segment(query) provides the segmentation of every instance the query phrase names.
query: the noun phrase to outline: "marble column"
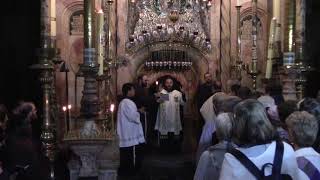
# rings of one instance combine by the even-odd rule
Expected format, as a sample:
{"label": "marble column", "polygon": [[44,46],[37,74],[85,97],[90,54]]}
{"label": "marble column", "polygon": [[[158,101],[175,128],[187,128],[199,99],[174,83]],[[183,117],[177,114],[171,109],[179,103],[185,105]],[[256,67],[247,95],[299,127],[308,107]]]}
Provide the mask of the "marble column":
{"label": "marble column", "polygon": [[[221,0],[220,29],[220,40],[221,42],[220,53],[221,81],[222,82],[227,82],[230,78],[230,69],[232,60],[231,59],[231,1],[229,0]],[[225,91],[227,87],[226,83],[222,83],[223,88]]]}

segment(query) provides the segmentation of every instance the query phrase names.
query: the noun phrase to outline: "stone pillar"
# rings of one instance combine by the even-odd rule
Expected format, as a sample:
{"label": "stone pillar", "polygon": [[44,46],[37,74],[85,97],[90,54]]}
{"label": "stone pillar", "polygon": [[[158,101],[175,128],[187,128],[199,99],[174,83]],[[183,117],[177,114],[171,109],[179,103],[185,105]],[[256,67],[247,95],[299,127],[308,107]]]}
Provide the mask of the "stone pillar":
{"label": "stone pillar", "polygon": [[[221,4],[220,25],[220,39],[221,43],[220,50],[220,67],[221,67],[220,71],[221,75],[221,82],[226,82],[228,81],[230,77],[231,57],[231,1],[229,0],[221,0]],[[225,91],[227,87],[227,83],[222,83],[223,88]]]}

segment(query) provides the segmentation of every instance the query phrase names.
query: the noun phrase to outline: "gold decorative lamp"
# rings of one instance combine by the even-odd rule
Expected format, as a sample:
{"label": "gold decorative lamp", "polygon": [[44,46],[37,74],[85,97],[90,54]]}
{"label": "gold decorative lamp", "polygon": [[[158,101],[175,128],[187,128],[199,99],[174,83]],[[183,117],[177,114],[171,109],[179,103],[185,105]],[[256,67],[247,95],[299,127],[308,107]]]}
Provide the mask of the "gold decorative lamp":
{"label": "gold decorative lamp", "polygon": [[241,56],[241,27],[240,25],[241,21],[240,17],[241,5],[237,5],[236,7],[235,5],[237,12],[237,36],[236,51],[237,53],[236,60],[231,68],[235,73],[233,74],[235,79],[237,79],[241,84],[242,76],[242,71],[245,70],[245,67],[242,61]]}
{"label": "gold decorative lamp", "polygon": [[251,76],[253,83],[253,90],[256,91],[257,87],[257,77],[260,73],[257,66],[258,65],[257,46],[257,33],[258,35],[257,26],[258,21],[257,12],[257,0],[252,0],[252,60],[247,73]]}
{"label": "gold decorative lamp", "polygon": [[56,131],[54,122],[52,122],[52,117],[56,116],[52,114],[51,107],[51,91],[53,83],[54,78],[53,73],[54,68],[53,65],[53,61],[55,57],[56,53],[54,46],[52,46],[52,39],[55,39],[50,36],[50,22],[49,7],[48,1],[41,1],[41,18],[40,22],[41,28],[41,36],[40,43],[41,47],[38,50],[39,59],[39,63],[31,66],[31,69],[35,70],[40,71],[40,80],[43,91],[43,97],[42,101],[43,107],[43,121],[41,137],[40,137],[42,142],[45,156],[47,157],[50,163],[50,175],[49,179],[55,179],[54,168],[53,164],[55,159],[56,141]]}

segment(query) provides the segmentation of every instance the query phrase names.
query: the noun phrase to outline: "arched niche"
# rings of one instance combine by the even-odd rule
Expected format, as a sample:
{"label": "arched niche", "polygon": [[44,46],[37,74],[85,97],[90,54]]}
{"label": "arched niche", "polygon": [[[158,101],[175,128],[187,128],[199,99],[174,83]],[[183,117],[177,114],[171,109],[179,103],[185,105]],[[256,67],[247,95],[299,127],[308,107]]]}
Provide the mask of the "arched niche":
{"label": "arched niche", "polygon": [[200,82],[200,79],[204,73],[209,71],[209,58],[207,54],[202,53],[197,49],[192,47],[179,44],[173,45],[175,50],[183,51],[187,52],[193,64],[190,70],[180,71],[165,70],[153,71],[147,70],[143,67],[145,62],[149,57],[151,50],[161,50],[168,46],[169,43],[163,42],[161,43],[152,44],[152,45],[148,47],[144,47],[132,54],[127,54],[125,58],[129,62],[128,66],[132,73],[132,80],[136,79],[138,75],[143,74],[147,74],[149,78],[149,82],[152,84],[159,78],[163,76],[169,75],[173,77],[179,81],[188,98],[188,108],[193,110],[196,108],[191,108],[194,104],[194,99],[197,88]]}
{"label": "arched niche", "polygon": [[[252,30],[252,12],[251,1],[243,4],[240,15],[240,26],[242,34],[241,37],[241,55],[242,61],[246,64],[250,64],[252,59],[252,38],[251,34]],[[262,73],[258,76],[259,79],[264,76],[263,72],[265,72],[265,67],[267,54],[268,30],[268,14],[263,5],[264,4],[258,3],[257,13],[258,19],[258,33],[257,37],[258,53],[258,68]],[[242,85],[250,87],[252,86],[252,79],[246,72],[242,72]],[[258,80],[258,88],[260,85],[260,80]]]}

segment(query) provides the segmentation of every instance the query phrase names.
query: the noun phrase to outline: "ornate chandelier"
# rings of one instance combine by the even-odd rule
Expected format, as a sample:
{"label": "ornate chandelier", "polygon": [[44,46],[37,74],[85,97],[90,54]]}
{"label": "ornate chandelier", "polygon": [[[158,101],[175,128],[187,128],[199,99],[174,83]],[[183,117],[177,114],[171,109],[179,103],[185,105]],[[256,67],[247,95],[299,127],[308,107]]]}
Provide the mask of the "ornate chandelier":
{"label": "ornate chandelier", "polygon": [[136,3],[137,2],[131,4],[132,12],[128,19],[129,31],[129,40],[126,44],[126,49],[128,53],[132,53],[136,52],[140,49],[156,43],[179,44],[186,45],[199,50],[203,53],[208,53],[212,50],[210,39],[210,15],[209,10],[212,5],[210,0],[205,0],[199,1],[193,0],[189,1],[177,0],[171,0],[167,1],[163,0],[154,0],[150,1],[142,0]]}

